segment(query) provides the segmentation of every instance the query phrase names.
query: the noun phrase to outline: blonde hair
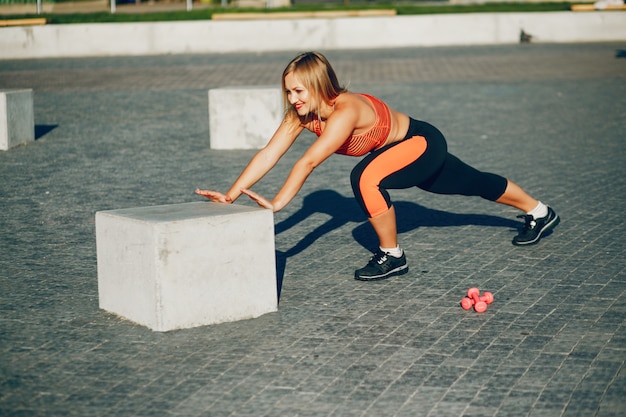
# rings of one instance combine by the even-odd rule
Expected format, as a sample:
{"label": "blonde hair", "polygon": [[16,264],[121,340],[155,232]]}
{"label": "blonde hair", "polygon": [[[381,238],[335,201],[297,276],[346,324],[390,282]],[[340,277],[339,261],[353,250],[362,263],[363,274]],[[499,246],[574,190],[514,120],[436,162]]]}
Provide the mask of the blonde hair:
{"label": "blonde hair", "polygon": [[288,74],[292,73],[297,76],[304,86],[310,93],[317,103],[329,103],[342,93],[347,92],[347,88],[340,85],[338,79],[334,70],[324,55],[318,52],[305,52],[295,57],[287,66],[283,72],[282,78],[283,98],[283,102],[286,116],[294,117],[298,117],[297,112],[289,102],[285,84],[285,78]]}

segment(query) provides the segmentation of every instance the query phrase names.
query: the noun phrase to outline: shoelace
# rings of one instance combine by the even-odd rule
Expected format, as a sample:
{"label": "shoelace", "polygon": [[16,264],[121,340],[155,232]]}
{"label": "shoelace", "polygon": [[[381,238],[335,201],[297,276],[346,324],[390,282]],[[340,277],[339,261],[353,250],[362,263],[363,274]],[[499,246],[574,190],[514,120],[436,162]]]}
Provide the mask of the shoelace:
{"label": "shoelace", "polygon": [[387,261],[387,254],[381,251],[377,251],[370,260],[370,263],[375,263],[379,265],[380,265]]}
{"label": "shoelace", "polygon": [[525,219],[525,224],[523,228],[523,231],[531,230],[535,228],[537,224],[533,216],[531,215],[518,215],[517,218],[521,218]]}

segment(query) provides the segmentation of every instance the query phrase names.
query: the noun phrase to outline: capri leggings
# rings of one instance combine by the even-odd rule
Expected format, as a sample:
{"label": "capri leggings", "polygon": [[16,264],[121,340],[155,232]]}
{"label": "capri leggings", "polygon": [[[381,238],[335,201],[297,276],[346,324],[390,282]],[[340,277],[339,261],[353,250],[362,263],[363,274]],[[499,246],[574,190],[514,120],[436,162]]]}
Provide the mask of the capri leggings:
{"label": "capri leggings", "polygon": [[351,173],[351,183],[356,200],[369,218],[375,217],[387,211],[392,204],[387,190],[415,187],[437,194],[453,194],[469,196],[478,196],[491,201],[499,200],[506,188],[508,179],[495,174],[482,172],[466,164],[448,152],[444,135],[435,127],[423,121],[410,119],[410,125],[406,137],[401,141],[393,143],[370,153],[355,166]]}

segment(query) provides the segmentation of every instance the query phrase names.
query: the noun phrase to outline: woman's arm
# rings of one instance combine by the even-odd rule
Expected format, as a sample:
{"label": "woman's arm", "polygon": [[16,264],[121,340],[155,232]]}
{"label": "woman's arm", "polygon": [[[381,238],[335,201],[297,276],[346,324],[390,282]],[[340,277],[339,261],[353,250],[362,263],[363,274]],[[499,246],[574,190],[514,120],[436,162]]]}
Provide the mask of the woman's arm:
{"label": "woman's arm", "polygon": [[[327,120],[325,128],[321,136],[317,139],[294,165],[282,187],[273,199],[269,202],[256,194],[248,191],[246,186],[244,192],[263,207],[270,208],[275,212],[281,210],[292,200],[302,187],[304,183],[313,170],[341,147],[345,141],[354,131],[359,115],[357,109],[353,106],[339,106],[333,112]],[[261,201],[255,197],[260,197]]]}
{"label": "woman's arm", "polygon": [[233,203],[241,194],[243,189],[247,189],[255,184],[275,166],[278,161],[286,152],[294,142],[298,135],[302,132],[303,128],[297,119],[293,120],[284,119],[266,146],[263,148],[253,157],[226,194],[214,191],[206,190],[196,190],[197,194],[202,195],[213,201],[225,203]]}

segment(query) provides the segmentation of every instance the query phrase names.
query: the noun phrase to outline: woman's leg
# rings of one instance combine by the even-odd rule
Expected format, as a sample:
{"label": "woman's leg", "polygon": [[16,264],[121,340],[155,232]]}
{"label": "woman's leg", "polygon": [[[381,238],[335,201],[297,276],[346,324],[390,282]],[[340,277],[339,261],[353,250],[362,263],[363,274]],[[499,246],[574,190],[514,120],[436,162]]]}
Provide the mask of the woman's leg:
{"label": "woman's leg", "polygon": [[[396,220],[394,207],[392,205],[388,210],[377,216],[369,218],[370,223],[373,227],[379,239],[380,245],[380,249],[376,251],[365,267],[355,271],[355,279],[363,281],[373,281],[385,279],[394,276],[404,274],[408,272],[408,265],[403,251],[398,247],[396,225]],[[383,251],[383,248],[389,248],[389,251]],[[396,251],[400,252],[397,255],[392,253]]]}
{"label": "woman's leg", "polygon": [[369,218],[370,223],[374,229],[378,237],[380,247],[387,248],[394,248],[398,246],[397,231],[395,210],[392,205],[386,212],[375,217]]}
{"label": "woman's leg", "polygon": [[507,180],[507,185],[504,193],[497,199],[494,201],[522,210],[525,214],[536,208],[539,203],[540,202],[532,197],[519,186],[510,180]]}
{"label": "woman's leg", "polygon": [[517,208],[528,214],[519,216],[525,218],[525,223],[520,233],[514,237],[512,243],[517,246],[531,245],[536,243],[552,229],[559,224],[560,218],[551,207],[546,206],[526,193],[521,187],[509,180],[505,192],[496,202]]}
{"label": "woman's leg", "polygon": [[378,237],[380,246],[366,267],[355,271],[355,278],[361,280],[377,280],[408,272],[405,255],[398,245],[395,210],[391,202],[387,189],[411,188],[433,175],[444,162],[448,150],[443,135],[433,125],[411,119],[409,130],[404,140],[387,146],[370,154],[357,164],[351,174],[351,182],[356,200],[367,216]]}
{"label": "woman's leg", "polygon": [[560,220],[557,214],[550,208],[532,197],[519,186],[511,181],[498,175],[479,171],[461,161],[452,155],[448,154],[445,163],[436,175],[419,185],[421,189],[440,194],[457,194],[471,196],[477,196],[522,210],[526,215],[517,216],[525,218],[525,223],[520,234],[514,237],[512,243],[519,246],[537,243],[548,232],[558,224]]}
{"label": "woman's leg", "polygon": [[351,175],[352,188],[357,202],[369,219],[374,218],[387,212],[392,206],[387,189],[400,189],[414,187],[435,174],[445,161],[447,153],[447,147],[444,137],[436,128],[429,124],[411,119],[410,127],[406,137],[403,141],[394,143],[371,153],[360,161],[353,169]]}
{"label": "woman's leg", "polygon": [[[372,153],[363,159],[352,171],[351,180],[355,198],[367,216],[378,237],[380,247],[365,267],[355,271],[355,278],[361,280],[378,280],[408,272],[405,255],[398,245],[395,210],[386,189],[397,189],[414,187],[435,173],[444,160],[446,153],[445,141],[440,132],[430,125],[412,120],[410,130],[405,140],[388,146]],[[429,134],[427,139],[419,134],[423,131]]]}

